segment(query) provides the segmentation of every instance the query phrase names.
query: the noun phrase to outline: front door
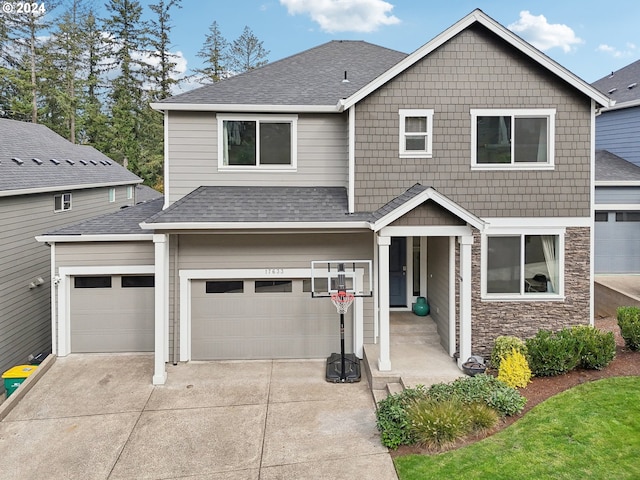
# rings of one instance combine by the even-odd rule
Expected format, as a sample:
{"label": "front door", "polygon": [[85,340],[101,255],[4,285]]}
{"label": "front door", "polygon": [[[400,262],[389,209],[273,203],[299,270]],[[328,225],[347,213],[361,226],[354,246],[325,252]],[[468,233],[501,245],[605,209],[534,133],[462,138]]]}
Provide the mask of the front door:
{"label": "front door", "polygon": [[407,268],[406,259],[406,237],[392,237],[390,249],[390,269],[389,274],[390,296],[390,307],[407,307],[406,282],[406,272]]}

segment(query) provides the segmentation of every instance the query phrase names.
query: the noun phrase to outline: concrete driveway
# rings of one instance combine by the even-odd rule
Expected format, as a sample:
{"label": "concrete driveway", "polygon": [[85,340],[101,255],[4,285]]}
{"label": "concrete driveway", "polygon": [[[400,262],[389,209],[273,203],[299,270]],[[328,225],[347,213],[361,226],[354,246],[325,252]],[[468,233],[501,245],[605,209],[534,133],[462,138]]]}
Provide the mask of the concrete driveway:
{"label": "concrete driveway", "polygon": [[0,424],[0,478],[68,479],[170,479],[187,478],[195,480],[349,479],[397,479],[390,456],[381,443],[375,424],[374,405],[366,380],[356,384],[331,384],[324,381],[324,361],[197,362],[168,367],[168,383],[163,386],[151,386],[153,358],[145,355],[73,355],[58,359],[12,411]]}

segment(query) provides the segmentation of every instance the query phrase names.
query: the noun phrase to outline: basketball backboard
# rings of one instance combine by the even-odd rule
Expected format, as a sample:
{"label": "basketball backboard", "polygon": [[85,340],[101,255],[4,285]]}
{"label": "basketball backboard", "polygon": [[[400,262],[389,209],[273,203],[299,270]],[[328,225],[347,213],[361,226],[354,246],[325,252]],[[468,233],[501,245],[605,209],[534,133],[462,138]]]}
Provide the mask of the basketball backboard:
{"label": "basketball backboard", "polygon": [[311,293],[313,298],[331,297],[331,295],[338,292],[341,276],[344,275],[344,286],[347,292],[351,293],[356,297],[368,297],[372,296],[372,260],[319,260],[311,262]]}

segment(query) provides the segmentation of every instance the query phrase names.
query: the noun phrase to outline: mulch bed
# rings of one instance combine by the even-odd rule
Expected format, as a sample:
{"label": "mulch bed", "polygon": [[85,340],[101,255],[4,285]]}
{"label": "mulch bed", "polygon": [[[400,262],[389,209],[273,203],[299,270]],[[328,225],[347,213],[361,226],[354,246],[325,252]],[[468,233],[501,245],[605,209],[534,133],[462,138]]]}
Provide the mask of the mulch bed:
{"label": "mulch bed", "polygon": [[[494,429],[484,434],[466,438],[437,452],[456,449],[487,437],[507,427],[519,419],[536,405],[553,396],[568,389],[583,383],[604,378],[623,376],[640,376],[640,352],[634,352],[625,348],[616,319],[612,317],[595,319],[595,327],[602,330],[614,332],[616,340],[616,357],[604,370],[584,370],[580,369],[572,371],[566,374],[552,377],[534,377],[529,385],[525,388],[519,389],[520,393],[528,400],[522,413],[511,417],[507,417]],[[419,446],[402,446],[390,453],[395,457],[410,454],[430,454],[435,453]]]}

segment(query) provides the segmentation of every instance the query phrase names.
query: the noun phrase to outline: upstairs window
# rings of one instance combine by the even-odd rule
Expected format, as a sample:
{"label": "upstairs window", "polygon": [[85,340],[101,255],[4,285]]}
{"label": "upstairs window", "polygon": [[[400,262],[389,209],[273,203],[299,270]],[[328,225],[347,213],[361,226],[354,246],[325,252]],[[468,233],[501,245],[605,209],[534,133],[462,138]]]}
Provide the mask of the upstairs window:
{"label": "upstairs window", "polygon": [[472,166],[476,168],[502,169],[517,168],[535,169],[553,167],[554,160],[555,109],[507,110],[490,110],[480,109],[471,111],[472,123]]}
{"label": "upstairs window", "polygon": [[401,158],[430,158],[432,155],[432,133],[433,113],[433,109],[402,109],[399,111],[400,121],[400,130],[399,135],[400,139],[399,154]]}
{"label": "upstairs window", "polygon": [[278,170],[296,168],[296,130],[297,118],[290,116],[232,116],[218,115],[219,169],[269,169]]}
{"label": "upstairs window", "polygon": [[115,202],[116,196],[116,189],[114,188],[109,188],[108,193],[109,202],[111,203]]}
{"label": "upstairs window", "polygon": [[54,212],[59,212],[69,210],[71,210],[72,204],[72,193],[65,193],[63,194],[59,194],[54,196]]}

